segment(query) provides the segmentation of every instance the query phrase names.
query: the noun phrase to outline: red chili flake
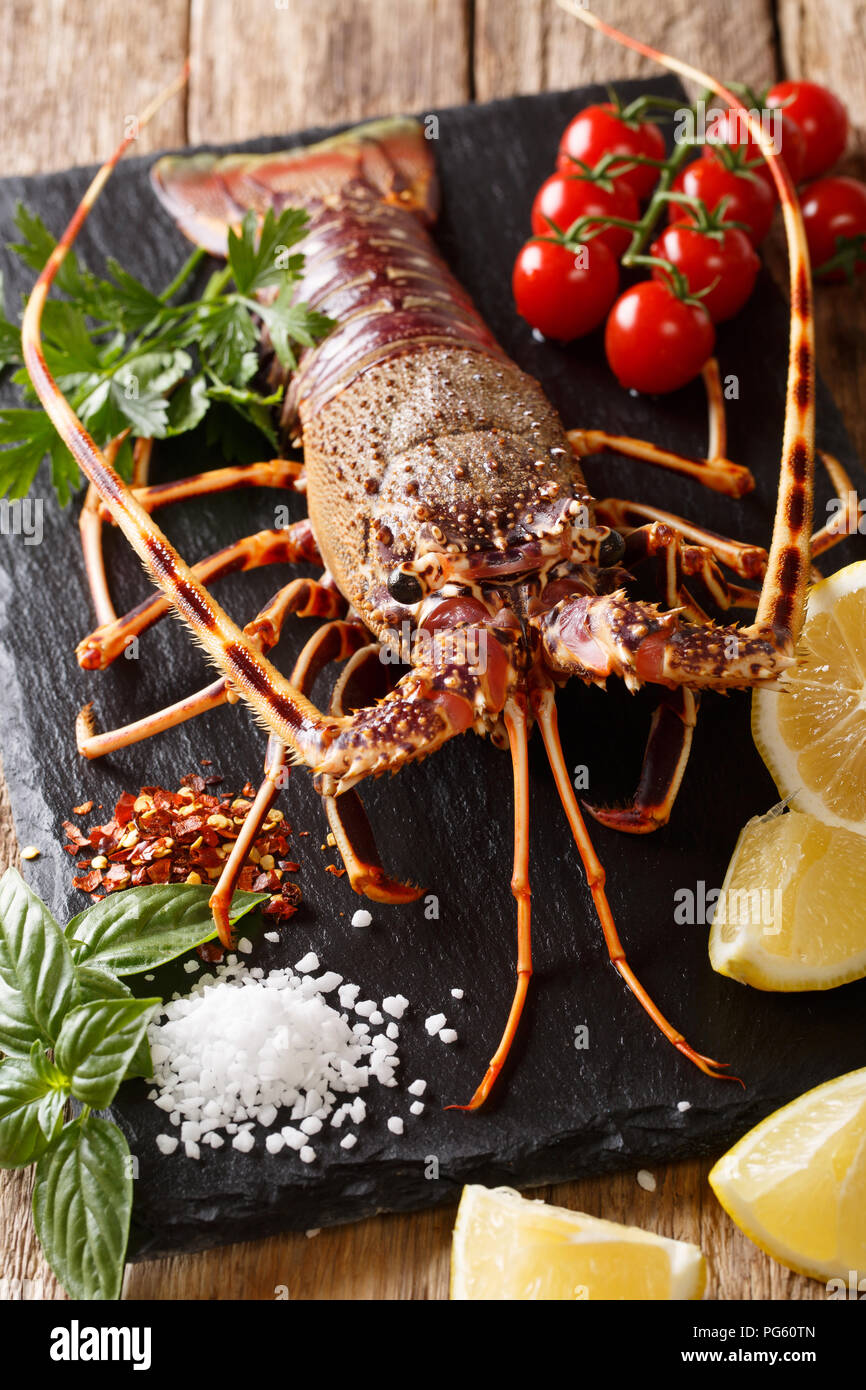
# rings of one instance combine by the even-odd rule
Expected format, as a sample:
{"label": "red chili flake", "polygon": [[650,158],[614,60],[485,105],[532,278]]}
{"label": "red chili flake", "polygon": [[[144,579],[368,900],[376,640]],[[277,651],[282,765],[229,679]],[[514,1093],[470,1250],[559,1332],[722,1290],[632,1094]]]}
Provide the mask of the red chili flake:
{"label": "red chili flake", "polygon": [[[248,781],[239,793],[231,791],[211,795],[204,789],[224,780],[215,775],[206,779],[194,773],[181,778],[181,791],[174,792],[158,786],[142,787],[137,796],[125,791],[117,801],[112,819],[83,833],[72,821],[63,822],[69,842],[63,848],[76,858],[76,868],[90,871],[73,880],[76,886],[93,896],[92,889],[101,888],[98,898],[122,886],[186,881],[193,870],[205,883],[214,881],[225,866],[226,857],[239,833],[256,792]],[[293,916],[302,897],[299,885],[282,881],[284,872],[298,872],[299,864],[285,858],[292,828],[283,820],[260,829],[250,849],[257,861],[247,860],[238,876],[237,888],[269,894],[268,914],[280,920]],[[110,860],[107,872],[91,869],[92,859],[82,857],[82,850],[96,852]],[[208,825],[208,819],[217,813],[226,820],[223,826]],[[123,838],[131,831],[136,843],[122,847]],[[267,855],[275,866],[265,870],[259,861]],[[74,808],[77,815],[92,809],[92,802]],[[340,877],[346,871],[330,866],[329,871]]]}
{"label": "red chili flake", "polygon": [[195,814],[176,821],[172,832],[175,839],[183,839],[187,837],[194,840],[206,827],[206,816],[199,814]]}
{"label": "red chili flake", "polygon": [[81,877],[73,877],[73,885],[85,892],[90,893],[102,882],[102,873],[98,870],[94,870]]}
{"label": "red chili flake", "polygon": [[345,868],[338,868],[332,864],[325,865],[325,871],[328,872],[337,877],[342,877],[346,872]]}
{"label": "red chili flake", "polygon": [[197,948],[197,952],[202,960],[211,963],[218,963],[222,961],[225,953],[219,942],[213,941],[203,943]]}
{"label": "red chili flake", "polygon": [[278,895],[273,897],[263,906],[262,911],[263,915],[270,917],[274,917],[280,920],[286,920],[296,914],[297,908]]}
{"label": "red chili flake", "polygon": [[205,779],[205,785],[208,786],[219,785],[224,781],[224,777],[217,775],[212,775]]}
{"label": "red chili flake", "polygon": [[200,759],[200,765],[205,766],[213,766],[213,761],[209,759]]}
{"label": "red chili flake", "polygon": [[104,873],[103,880],[103,885],[124,886],[129,882],[131,875],[129,870],[122,864],[113,865]]}
{"label": "red chili flake", "polygon": [[73,814],[80,815],[88,814],[93,808],[93,800],[88,800],[72,808]]}
{"label": "red chili flake", "polygon": [[198,774],[188,774],[181,778],[181,786],[189,788],[198,794],[204,792],[206,784],[204,779]]}

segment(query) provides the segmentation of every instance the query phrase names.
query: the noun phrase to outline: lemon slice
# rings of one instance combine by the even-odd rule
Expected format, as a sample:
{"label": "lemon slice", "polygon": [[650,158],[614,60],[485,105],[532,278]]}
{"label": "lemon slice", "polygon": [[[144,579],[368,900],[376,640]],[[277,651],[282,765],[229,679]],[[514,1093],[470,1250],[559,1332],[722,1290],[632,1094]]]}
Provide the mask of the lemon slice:
{"label": "lemon slice", "polygon": [[805,625],[797,649],[797,665],[782,675],[778,690],[755,689],[752,707],[752,733],[756,744],[783,797],[793,796],[792,804],[799,810],[812,813],[828,823],[866,834],[866,561],[856,562],[820,582],[810,591]]}
{"label": "lemon slice", "polygon": [[792,811],[749,821],[738,839],[715,910],[709,944],[710,963],[717,972],[763,990],[786,991],[827,989],[866,976],[866,840],[848,830],[824,824],[812,815]]}
{"label": "lemon slice", "polygon": [[693,1300],[702,1298],[706,1281],[705,1260],[696,1246],[525,1198],[509,1188],[464,1187],[455,1225],[452,1252],[451,1298],[455,1300]]}
{"label": "lemon slice", "polygon": [[762,1121],[721,1158],[711,1171],[708,1179],[720,1203],[745,1234],[771,1256],[797,1272],[824,1280],[837,1276],[847,1279],[850,1271],[866,1271],[866,1067],[842,1076],[811,1090]]}

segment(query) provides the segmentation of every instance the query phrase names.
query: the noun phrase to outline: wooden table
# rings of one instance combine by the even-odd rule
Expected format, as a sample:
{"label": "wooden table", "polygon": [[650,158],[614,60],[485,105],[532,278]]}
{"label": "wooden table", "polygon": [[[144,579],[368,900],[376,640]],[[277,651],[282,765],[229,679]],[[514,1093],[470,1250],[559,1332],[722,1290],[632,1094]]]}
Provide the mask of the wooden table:
{"label": "wooden table", "polygon": [[[4,138],[0,174],[39,171],[98,160],[116,145],[126,116],[134,115],[189,54],[193,67],[186,96],[166,107],[140,140],[140,151],[201,141],[216,142],[405,110],[410,111],[656,71],[652,65],[592,34],[546,0],[162,0],[157,8],[117,0],[7,0],[4,46],[0,52],[0,125]],[[272,1298],[280,1285],[294,1298],[446,1298],[452,1211],[378,1218],[308,1238],[298,1234],[129,1268],[125,1296],[150,1299]],[[598,0],[598,12],[628,32],[719,75],[748,81],[759,90],[781,75],[806,76],[828,84],[847,102],[856,129],[846,170],[863,174],[866,115],[866,0],[731,0],[724,6],[697,5],[693,0]],[[791,1274],[753,1248],[721,1211],[705,1182],[709,1164],[694,1161],[659,1170],[654,1193],[639,1187],[633,1173],[568,1184],[542,1194],[571,1207],[701,1244],[712,1266],[711,1297],[822,1299],[823,1285]],[[866,424],[857,388],[866,373],[866,306],[861,289],[856,297],[846,289],[818,293],[818,356],[861,452],[866,455]],[[1,1174],[0,1184],[0,1268],[7,1279],[30,1280],[32,1296],[63,1297],[40,1256],[29,1218],[28,1175]],[[0,862],[15,862],[17,852],[5,788],[0,785]],[[784,252],[777,239],[768,249],[774,269],[784,269]]]}

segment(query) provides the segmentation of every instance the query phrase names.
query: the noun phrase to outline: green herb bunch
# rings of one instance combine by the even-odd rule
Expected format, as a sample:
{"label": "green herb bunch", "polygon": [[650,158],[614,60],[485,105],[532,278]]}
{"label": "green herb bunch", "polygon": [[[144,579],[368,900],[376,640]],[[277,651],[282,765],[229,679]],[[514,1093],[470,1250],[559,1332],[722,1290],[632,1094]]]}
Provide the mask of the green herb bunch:
{"label": "green herb bunch", "polygon": [[[115,1299],[121,1289],[133,1195],[133,1160],[123,1133],[114,1122],[95,1113],[108,1107],[125,1079],[153,1074],[146,1028],[162,1004],[160,997],[136,998],[121,977],[152,970],[215,936],[206,887],[191,885],[149,885],[116,892],[78,915],[62,930],[45,905],[11,867],[0,880],[0,1050],[7,1055],[0,1063],[0,1168],[22,1168],[36,1162],[33,1210],[36,1231],[49,1264],[68,1293],[78,1299]],[[235,923],[264,899],[265,894],[235,892],[230,919]],[[78,1114],[67,1119],[70,1101],[78,1102]]]}
{"label": "green herb bunch", "polygon": [[[51,296],[43,310],[43,342],[46,360],[58,385],[101,448],[127,428],[132,432],[118,454],[116,466],[125,477],[130,477],[133,437],[164,439],[191,431],[206,421],[206,443],[220,442],[226,457],[240,462],[278,448],[273,414],[283,391],[259,390],[254,380],[261,364],[258,349],[263,323],[278,361],[289,371],[296,365],[295,348],[311,346],[332,328],[332,321],[294,298],[305,259],[292,249],[303,238],[308,221],[305,211],[288,208],[277,218],[270,209],[260,224],[255,212],[247,212],[239,234],[229,231],[227,264],[212,272],[199,298],[181,298],[206,253],[197,248],[162,293],[155,293],[110,258],[106,277],[96,276],[69,251],[54,282],[62,297]],[[20,327],[2,315],[3,297],[0,281],[0,368],[15,367],[14,379],[28,405],[0,410],[0,495],[25,496],[44,457],[50,457],[52,482],[64,507],[81,482],[78,466],[38,403],[22,361]],[[14,220],[22,239],[9,247],[31,269],[40,272],[57,242],[39,217],[20,203]]]}

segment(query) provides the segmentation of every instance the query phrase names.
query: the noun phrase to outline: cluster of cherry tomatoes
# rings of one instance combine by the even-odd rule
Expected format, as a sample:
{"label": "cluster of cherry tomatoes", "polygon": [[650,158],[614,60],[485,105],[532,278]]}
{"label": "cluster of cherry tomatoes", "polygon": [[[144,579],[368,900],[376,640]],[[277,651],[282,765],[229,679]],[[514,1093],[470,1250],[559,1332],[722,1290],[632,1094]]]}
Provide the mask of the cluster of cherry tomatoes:
{"label": "cluster of cherry tomatoes", "polygon": [[[590,106],[575,116],[561,137],[556,171],[540,186],[532,207],[532,238],[520,249],[512,276],[517,311],[543,336],[568,341],[594,331],[605,319],[605,349],[610,366],[623,386],[656,395],[679,388],[698,374],[715,349],[715,325],[737,315],[752,293],[760,262],[755,250],[769,231],[778,197],[768,164],[733,110],[717,115],[698,156],[670,179],[670,170],[682,157],[668,159],[661,131],[639,103],[624,109],[612,103]],[[841,279],[866,268],[866,185],[848,177],[824,177],[844,152],[848,130],[847,110],[833,92],[809,81],[786,81],[769,88],[764,108],[783,108],[772,133],[794,185],[803,185],[799,195],[813,267],[820,278]],[[652,275],[620,293],[620,260],[628,266],[647,266]],[[665,203],[669,225],[656,236],[646,255],[630,249],[643,241]],[[653,199],[642,221],[641,204]]]}

